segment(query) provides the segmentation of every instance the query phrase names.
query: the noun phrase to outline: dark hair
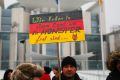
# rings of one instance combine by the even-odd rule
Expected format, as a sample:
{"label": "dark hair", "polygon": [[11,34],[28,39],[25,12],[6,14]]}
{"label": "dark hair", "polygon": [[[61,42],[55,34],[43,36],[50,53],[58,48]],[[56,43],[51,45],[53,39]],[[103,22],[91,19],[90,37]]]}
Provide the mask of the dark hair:
{"label": "dark hair", "polygon": [[11,71],[12,74],[13,70],[11,69],[7,69],[4,74],[3,79],[4,80],[9,80],[11,79],[7,79],[9,78],[8,75]]}
{"label": "dark hair", "polygon": [[75,59],[69,56],[68,56],[64,58],[62,62],[62,68],[67,65],[71,65],[75,67],[76,69],[77,65]]}
{"label": "dark hair", "polygon": [[57,71],[59,71],[59,68],[56,66],[54,66],[53,69]]}
{"label": "dark hair", "polygon": [[108,57],[107,64],[107,68],[111,71],[115,70],[116,68],[116,66],[119,62],[120,64],[120,52],[118,51],[114,51],[110,53],[112,54]]}
{"label": "dark hair", "polygon": [[44,66],[44,69],[46,74],[51,74],[49,73],[53,70],[49,67],[47,66]]}

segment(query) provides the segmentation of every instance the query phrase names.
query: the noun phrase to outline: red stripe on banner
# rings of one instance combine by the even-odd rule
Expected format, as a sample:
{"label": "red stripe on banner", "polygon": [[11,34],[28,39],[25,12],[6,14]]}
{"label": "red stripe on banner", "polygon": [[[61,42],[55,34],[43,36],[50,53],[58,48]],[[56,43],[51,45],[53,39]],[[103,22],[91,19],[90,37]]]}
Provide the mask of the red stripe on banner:
{"label": "red stripe on banner", "polygon": [[83,20],[65,20],[67,21],[63,21],[51,22],[45,22],[41,23],[37,24],[39,23],[35,24],[30,24],[30,33],[43,33],[47,32],[47,33],[51,32],[64,31],[77,30],[84,30]]}

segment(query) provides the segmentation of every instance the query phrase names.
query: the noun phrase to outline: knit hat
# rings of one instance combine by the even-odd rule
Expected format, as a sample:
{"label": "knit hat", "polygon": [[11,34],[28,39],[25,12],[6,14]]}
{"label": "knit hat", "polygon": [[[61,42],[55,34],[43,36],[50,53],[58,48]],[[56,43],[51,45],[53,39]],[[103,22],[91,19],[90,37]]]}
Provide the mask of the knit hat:
{"label": "knit hat", "polygon": [[68,56],[64,58],[62,62],[62,68],[67,65],[71,65],[75,67],[76,69],[77,67],[77,65],[75,59],[69,56]]}

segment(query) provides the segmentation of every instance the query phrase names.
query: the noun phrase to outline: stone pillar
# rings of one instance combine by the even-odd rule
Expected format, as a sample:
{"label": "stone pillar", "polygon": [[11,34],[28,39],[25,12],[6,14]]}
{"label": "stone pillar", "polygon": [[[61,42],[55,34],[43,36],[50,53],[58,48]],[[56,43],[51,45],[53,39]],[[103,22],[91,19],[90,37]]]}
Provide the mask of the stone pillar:
{"label": "stone pillar", "polygon": [[16,67],[17,57],[17,41],[18,37],[17,39],[17,33],[15,32],[11,32],[10,35],[10,49],[9,62],[9,66],[12,70],[13,69]]}

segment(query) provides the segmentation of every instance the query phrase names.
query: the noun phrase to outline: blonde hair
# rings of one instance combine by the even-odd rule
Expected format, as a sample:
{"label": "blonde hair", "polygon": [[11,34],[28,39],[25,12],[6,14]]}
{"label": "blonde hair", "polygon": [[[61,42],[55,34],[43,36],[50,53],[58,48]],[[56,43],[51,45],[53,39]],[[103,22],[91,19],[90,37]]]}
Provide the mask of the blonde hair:
{"label": "blonde hair", "polygon": [[35,64],[29,63],[23,63],[19,65],[18,65],[16,69],[16,70],[13,71],[11,75],[11,80],[32,80],[34,77],[39,76],[40,77],[42,73],[41,71],[43,71],[39,68],[38,70],[38,68]]}

